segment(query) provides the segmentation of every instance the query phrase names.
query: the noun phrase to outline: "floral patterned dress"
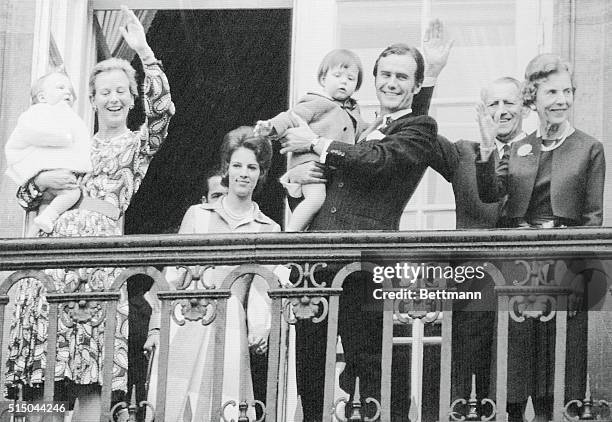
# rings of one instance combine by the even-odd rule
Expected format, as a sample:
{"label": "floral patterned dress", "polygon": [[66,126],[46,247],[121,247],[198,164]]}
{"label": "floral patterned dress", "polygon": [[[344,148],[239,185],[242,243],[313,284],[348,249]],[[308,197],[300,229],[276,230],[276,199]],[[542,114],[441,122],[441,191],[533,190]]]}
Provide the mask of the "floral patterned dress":
{"label": "floral patterned dress", "polygon": [[[174,112],[167,79],[158,63],[144,66],[145,73],[144,88],[144,106],[148,121],[137,132],[128,132],[105,141],[94,134],[91,155],[93,171],[83,176],[80,182],[84,196],[106,201],[118,208],[123,215],[144,177],[152,157],[156,153],[167,134],[168,124]],[[44,296],[45,290],[41,282],[35,279],[24,279],[17,285],[16,304],[13,319],[11,324],[6,379],[7,386],[14,386],[18,381],[28,386],[41,385],[46,361],[45,354],[48,318],[48,306]],[[60,317],[58,324],[57,359],[55,374],[56,380],[68,379],[77,384],[102,383],[102,372],[104,337],[104,323],[98,325],[87,323],[66,324]],[[122,219],[114,220],[99,212],[79,208],[65,211],[56,222],[52,234],[40,232],[39,236],[63,237],[70,236],[109,236],[122,234]],[[54,269],[45,271],[53,278],[57,292],[87,291],[102,291],[109,288],[122,269],[118,268],[82,268],[78,269]],[[128,311],[127,288],[125,284],[121,290],[118,306],[115,342],[112,390],[127,390]],[[20,204],[27,210],[36,210],[43,199],[43,193],[31,182],[19,188],[17,195]]]}

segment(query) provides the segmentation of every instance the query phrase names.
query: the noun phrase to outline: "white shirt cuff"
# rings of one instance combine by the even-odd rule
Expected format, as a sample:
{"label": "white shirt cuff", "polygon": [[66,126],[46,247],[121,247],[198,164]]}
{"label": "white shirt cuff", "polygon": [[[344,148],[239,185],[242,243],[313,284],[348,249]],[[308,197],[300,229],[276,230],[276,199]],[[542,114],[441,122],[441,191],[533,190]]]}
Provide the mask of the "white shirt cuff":
{"label": "white shirt cuff", "polygon": [[422,85],[422,87],[432,87],[436,85],[437,79],[438,78],[430,76],[425,76]]}
{"label": "white shirt cuff", "polygon": [[323,164],[325,164],[326,157],[327,155],[327,151],[329,147],[333,140],[331,139],[324,139],[323,149],[321,154],[320,155],[319,162]]}
{"label": "white shirt cuff", "polygon": [[481,147],[480,148],[480,155],[481,161],[488,161],[489,158],[494,151],[496,151],[496,147],[495,146],[487,148]]}
{"label": "white shirt cuff", "polygon": [[301,186],[300,184],[290,182],[287,173],[286,173],[280,178],[280,182],[283,186],[287,192],[288,195],[294,198],[300,198],[303,196]]}
{"label": "white shirt cuff", "polygon": [[290,276],[291,270],[287,267],[283,265],[278,265],[274,268],[273,272],[279,279],[279,281],[282,286],[293,287],[291,282],[290,281]]}

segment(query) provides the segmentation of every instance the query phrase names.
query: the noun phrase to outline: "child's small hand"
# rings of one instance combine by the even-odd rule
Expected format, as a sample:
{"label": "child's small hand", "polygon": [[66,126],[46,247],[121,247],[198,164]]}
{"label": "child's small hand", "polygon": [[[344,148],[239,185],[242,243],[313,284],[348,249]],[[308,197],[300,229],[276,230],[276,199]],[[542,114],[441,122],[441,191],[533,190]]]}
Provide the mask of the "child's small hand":
{"label": "child's small hand", "polygon": [[270,121],[266,120],[267,121],[257,121],[254,131],[255,136],[270,136],[272,133],[274,129]]}
{"label": "child's small hand", "polygon": [[159,348],[160,338],[159,329],[153,329],[151,330],[150,330],[146,341],[144,345],[143,344],[143,349],[147,352],[151,353],[154,348]]}
{"label": "child's small hand", "polygon": [[263,336],[254,334],[249,334],[248,339],[249,347],[254,353],[262,355],[266,353],[268,349],[267,336]]}

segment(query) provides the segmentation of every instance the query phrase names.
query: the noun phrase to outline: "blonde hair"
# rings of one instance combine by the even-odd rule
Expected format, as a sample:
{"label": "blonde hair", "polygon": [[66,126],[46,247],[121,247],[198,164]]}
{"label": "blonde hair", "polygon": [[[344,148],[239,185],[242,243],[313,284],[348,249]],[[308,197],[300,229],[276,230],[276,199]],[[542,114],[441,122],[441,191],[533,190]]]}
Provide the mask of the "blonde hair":
{"label": "blonde hair", "polygon": [[32,84],[30,92],[31,104],[36,104],[40,102],[38,96],[43,90],[45,81],[49,77],[54,74],[59,74],[65,76],[69,80],[70,84],[71,94],[76,101],[76,94],[74,88],[66,71],[64,67],[62,66],[53,69],[40,77]]}
{"label": "blonde hair", "polygon": [[89,94],[92,98],[95,94],[95,82],[98,75],[102,73],[117,70],[123,71],[128,79],[130,92],[134,97],[138,97],[138,90],[135,76],[136,72],[129,62],[123,59],[115,58],[110,58],[100,62],[95,65],[90,74],[89,81]]}

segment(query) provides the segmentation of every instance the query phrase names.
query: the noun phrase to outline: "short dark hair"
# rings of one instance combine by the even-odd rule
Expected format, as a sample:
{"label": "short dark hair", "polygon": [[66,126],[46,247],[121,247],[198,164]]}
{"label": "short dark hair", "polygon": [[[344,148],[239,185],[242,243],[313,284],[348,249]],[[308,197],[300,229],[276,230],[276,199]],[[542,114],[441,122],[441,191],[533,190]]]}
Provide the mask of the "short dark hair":
{"label": "short dark hair", "polygon": [[545,53],[537,56],[530,61],[527,66],[525,72],[525,79],[522,91],[524,106],[532,106],[535,102],[538,88],[541,82],[545,81],[551,74],[566,72],[569,74],[574,93],[576,88],[572,70],[570,64],[555,54]]}
{"label": "short dark hair", "polygon": [[397,43],[389,46],[383,50],[377,59],[374,66],[373,73],[375,78],[377,74],[379,59],[392,55],[410,55],[415,60],[417,67],[416,66],[414,77],[416,86],[421,86],[424,79],[424,68],[425,68],[423,56],[416,48],[403,43]]}
{"label": "short dark hair", "polygon": [[203,196],[207,198],[209,191],[209,180],[214,177],[223,177],[223,173],[220,166],[216,165],[211,167],[204,173],[204,181],[205,181],[204,185]]}
{"label": "short dark hair", "polygon": [[363,79],[363,67],[359,56],[355,53],[346,49],[336,49],[329,52],[323,59],[319,66],[317,74],[319,83],[329,70],[339,66],[342,68],[347,68],[353,65],[357,67],[358,71],[356,90],[359,90]]}
{"label": "short dark hair", "polygon": [[271,165],[273,152],[270,140],[266,137],[262,136],[255,136],[253,130],[254,128],[250,126],[242,126],[229,132],[224,136],[220,151],[221,163],[223,174],[221,184],[227,188],[229,184],[228,170],[231,157],[236,150],[240,148],[246,148],[253,151],[260,168],[260,174],[256,189],[257,191],[264,182]]}

